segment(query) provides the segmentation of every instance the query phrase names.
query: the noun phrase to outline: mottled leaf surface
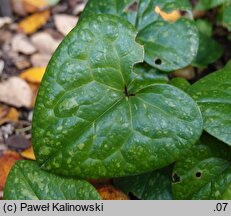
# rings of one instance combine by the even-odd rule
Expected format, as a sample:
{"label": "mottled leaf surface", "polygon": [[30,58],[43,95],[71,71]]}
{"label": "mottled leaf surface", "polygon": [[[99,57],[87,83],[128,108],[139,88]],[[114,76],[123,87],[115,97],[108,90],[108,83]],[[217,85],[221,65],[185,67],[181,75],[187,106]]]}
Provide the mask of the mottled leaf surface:
{"label": "mottled leaf surface", "polygon": [[[139,30],[138,39],[139,43],[144,44],[145,52],[145,61],[152,66],[164,71],[173,71],[184,67],[190,64],[196,55],[198,47],[198,32],[193,22],[189,19],[183,18],[176,22],[172,22],[164,21],[160,15],[155,10],[156,7],[160,8],[163,12],[169,13],[173,11],[173,10],[186,11],[191,15],[191,7],[188,0],[179,1],[179,0],[158,1],[150,0],[140,0],[138,5],[137,14],[134,21],[124,15],[125,14],[131,14],[132,12],[129,13],[121,12],[130,2],[130,6],[134,1],[115,1],[117,0],[110,1],[102,0],[104,1],[90,0],[83,13],[82,18],[86,17],[91,14],[100,14],[104,13],[108,14],[112,14],[123,17],[130,21]],[[132,14],[136,13],[134,10]]]}
{"label": "mottled leaf surface", "polygon": [[33,141],[36,157],[42,168],[57,173],[86,178],[117,177],[141,173],[166,166],[182,157],[189,147],[198,140],[202,130],[202,118],[198,107],[192,98],[180,90],[170,85],[164,84],[154,84],[140,87],[140,82],[136,82],[132,67],[135,63],[143,61],[143,48],[135,41],[136,31],[132,25],[123,19],[110,15],[99,15],[83,19],[78,25],[66,38],[58,48],[48,66],[38,94],[33,121]]}
{"label": "mottled leaf surface", "polygon": [[84,180],[78,180],[67,178],[61,177],[41,170],[37,164],[37,163],[30,161],[18,161],[14,166],[10,172],[8,176],[4,191],[4,199],[11,200],[97,200],[101,198],[96,190],[91,184]]}
{"label": "mottled leaf surface", "polygon": [[230,147],[229,147],[220,141],[206,134],[203,135],[199,145],[193,148],[191,154],[186,158],[182,161],[176,162],[173,172],[173,183],[172,187],[173,195],[174,199],[207,199],[216,200],[231,199],[231,167],[230,165],[231,151]]}
{"label": "mottled leaf surface", "polygon": [[204,122],[204,128],[206,131],[220,140],[230,145],[231,145],[231,132],[230,134],[231,128],[231,63],[229,62],[226,67],[205,77],[194,84],[189,88],[188,92],[195,100],[198,104],[201,110]]}
{"label": "mottled leaf surface", "polygon": [[172,11],[177,10],[187,12],[190,18],[192,17],[191,12],[191,5],[189,1],[187,0],[164,0],[166,1],[160,0],[140,0],[139,2],[137,16],[136,25],[137,29],[141,30],[153,22],[163,20],[160,15],[156,13],[155,8],[158,7],[163,11],[167,13],[171,13]]}
{"label": "mottled leaf surface", "polygon": [[[140,89],[149,85],[161,83],[164,84],[168,83],[168,78],[167,74],[152,67],[145,63],[139,63],[134,66],[133,73],[132,73],[134,81],[129,85],[131,91],[137,91]],[[139,87],[138,88],[138,89],[135,88]]]}
{"label": "mottled leaf surface", "polygon": [[126,19],[130,22],[135,25],[136,19],[136,15],[137,13],[134,7],[135,7],[135,0],[109,0],[111,1],[105,0],[89,0],[84,10],[82,16],[81,14],[81,19],[83,19],[85,17],[95,14],[109,14],[116,15],[122,17]]}
{"label": "mottled leaf surface", "polygon": [[170,200],[172,199],[171,188],[171,174],[172,168],[168,167],[160,170],[158,170],[143,174],[134,176],[119,178],[114,180],[116,186],[126,193],[131,193],[137,197],[138,198],[144,200]]}
{"label": "mottled leaf surface", "polygon": [[196,56],[199,42],[198,37],[198,32],[196,27],[192,21],[185,18],[182,18],[175,22],[157,21],[152,23],[138,33],[137,40],[138,42],[144,45],[145,51],[145,61],[154,67],[164,71],[171,71],[179,69],[184,67],[190,64],[194,58]]}

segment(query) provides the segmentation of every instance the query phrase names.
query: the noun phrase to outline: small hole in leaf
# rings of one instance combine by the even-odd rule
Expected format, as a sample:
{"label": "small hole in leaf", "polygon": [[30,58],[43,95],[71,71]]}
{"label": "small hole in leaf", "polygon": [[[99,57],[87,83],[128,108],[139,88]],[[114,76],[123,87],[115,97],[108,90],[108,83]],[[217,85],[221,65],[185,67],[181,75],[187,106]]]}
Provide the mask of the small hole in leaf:
{"label": "small hole in leaf", "polygon": [[180,11],[181,16],[186,16],[187,15],[187,11],[181,10]]}
{"label": "small hole in leaf", "polygon": [[203,175],[202,174],[201,172],[197,172],[196,175],[197,178],[199,178]]}
{"label": "small hole in leaf", "polygon": [[154,61],[156,65],[161,65],[162,64],[162,60],[158,58],[156,59],[154,60],[156,61]]}
{"label": "small hole in leaf", "polygon": [[176,183],[180,182],[180,176],[178,176],[175,172],[172,176],[172,183]]}

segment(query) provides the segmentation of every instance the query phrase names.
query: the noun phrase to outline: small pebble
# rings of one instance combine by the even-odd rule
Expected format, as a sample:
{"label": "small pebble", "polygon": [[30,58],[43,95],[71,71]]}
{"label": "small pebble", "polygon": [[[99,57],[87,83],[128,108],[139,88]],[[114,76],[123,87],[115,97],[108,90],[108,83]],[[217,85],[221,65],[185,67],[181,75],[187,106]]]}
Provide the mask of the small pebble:
{"label": "small pebble", "polygon": [[28,140],[22,135],[12,135],[14,136],[10,136],[6,141],[7,146],[14,149],[18,149],[21,150],[26,149],[30,147],[30,144]]}

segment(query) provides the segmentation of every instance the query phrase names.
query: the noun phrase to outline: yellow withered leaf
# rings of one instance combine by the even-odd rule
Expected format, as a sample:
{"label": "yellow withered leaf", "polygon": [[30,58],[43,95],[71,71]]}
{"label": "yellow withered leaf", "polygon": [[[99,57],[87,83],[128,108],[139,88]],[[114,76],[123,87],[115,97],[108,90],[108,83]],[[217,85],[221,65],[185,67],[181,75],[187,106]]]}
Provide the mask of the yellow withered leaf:
{"label": "yellow withered leaf", "polygon": [[161,10],[159,6],[156,6],[154,10],[155,10],[155,12],[161,16],[165,21],[174,22],[178,20],[181,16],[180,11],[178,10],[173,10],[172,12],[168,13],[165,12]]}
{"label": "yellow withered leaf", "polygon": [[43,26],[48,20],[50,16],[50,11],[48,10],[44,10],[46,11],[39,12],[27,17],[21,21],[18,25],[19,29],[25,33],[27,34],[31,34],[33,33]]}
{"label": "yellow withered leaf", "polygon": [[45,8],[49,6],[48,3],[44,0],[22,0],[24,6],[27,12],[32,13]]}
{"label": "yellow withered leaf", "polygon": [[26,70],[20,74],[20,78],[21,78],[29,82],[34,83],[40,83],[42,79],[46,69],[46,67],[33,67],[35,68],[31,68]]}
{"label": "yellow withered leaf", "polygon": [[34,147],[30,146],[31,147],[21,152],[21,156],[26,159],[33,160],[35,160],[35,157],[34,153],[33,148]]}
{"label": "yellow withered leaf", "polygon": [[5,117],[1,119],[1,116],[0,119],[0,125],[1,125],[7,122],[17,122],[19,117],[19,112],[14,108],[10,108],[6,116],[3,116]]}

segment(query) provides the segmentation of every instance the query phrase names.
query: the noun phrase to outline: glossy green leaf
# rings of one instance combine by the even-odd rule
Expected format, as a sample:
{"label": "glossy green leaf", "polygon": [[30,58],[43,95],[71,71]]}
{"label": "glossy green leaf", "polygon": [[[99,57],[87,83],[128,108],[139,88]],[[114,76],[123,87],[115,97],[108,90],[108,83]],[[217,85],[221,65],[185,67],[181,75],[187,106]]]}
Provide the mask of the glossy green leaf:
{"label": "glossy green leaf", "polygon": [[185,18],[182,18],[175,22],[157,21],[152,23],[148,26],[139,32],[137,39],[138,42],[144,45],[145,51],[145,61],[152,66],[164,71],[171,71],[179,69],[184,67],[190,64],[193,60],[197,53],[199,43],[198,36],[198,32],[194,22]]}
{"label": "glossy green leaf", "polygon": [[231,110],[231,61],[226,66],[226,67],[222,69],[203,78],[194,84],[189,88],[188,92],[195,100],[198,104],[201,110],[204,122],[204,128],[206,131],[220,140],[230,145],[231,145],[231,114],[230,116]]}
{"label": "glossy green leaf", "polygon": [[67,178],[61,177],[41,170],[37,164],[37,163],[30,161],[18,161],[14,166],[10,172],[8,176],[4,191],[4,199],[11,200],[97,200],[101,198],[96,190],[91,184],[84,180],[78,180]]}
{"label": "glossy green leaf", "polygon": [[183,11],[188,13],[189,17],[192,18],[190,1],[186,0],[164,0],[166,1],[160,0],[139,0],[138,10],[137,14],[136,25],[137,29],[141,30],[150,24],[157,21],[163,20],[159,14],[155,12],[155,8],[158,6],[160,9],[166,13],[170,13],[175,10]]}
{"label": "glossy green leaf", "polygon": [[223,23],[225,24],[229,31],[231,31],[231,5],[227,5],[229,6],[226,6],[223,12]]}
{"label": "glossy green leaf", "polygon": [[230,164],[231,152],[231,148],[226,145],[220,141],[206,134],[203,135],[199,145],[193,148],[191,153],[188,157],[181,161],[176,163],[174,168],[173,175],[173,183],[172,187],[173,195],[174,199],[210,199],[214,200],[221,199],[231,199],[231,168]]}
{"label": "glossy green leaf", "polygon": [[220,44],[216,41],[210,37],[202,33],[199,33],[199,47],[198,52],[196,57],[193,61],[192,64],[193,66],[202,68],[207,66],[207,65],[212,63],[214,62],[222,56],[223,52],[223,50]]}
{"label": "glossy green leaf", "polygon": [[163,169],[154,171],[147,173],[135,176],[126,177],[120,178],[114,180],[115,185],[119,188],[124,192],[128,194],[128,193],[132,193],[134,195],[138,198],[144,200],[170,200],[172,199],[171,188],[171,174],[172,168],[167,167]]}
{"label": "glossy green leaf", "polygon": [[[182,91],[170,85],[164,84],[154,84],[140,87],[140,82],[136,82],[132,69],[134,64],[143,60],[143,48],[135,41],[136,31],[132,25],[123,19],[110,15],[99,15],[83,19],[65,39],[54,54],[48,66],[39,91],[35,108],[33,122],[33,143],[37,159],[42,168],[57,173],[86,178],[117,177],[141,173],[166,166],[182,157],[189,147],[199,139],[202,129],[202,119],[199,109],[194,100]],[[138,91],[131,91],[138,88]]]}
{"label": "glossy green leaf", "polygon": [[82,16],[81,14],[81,19],[83,19],[85,17],[90,16],[96,14],[110,14],[119,16],[124,18],[131,22],[131,23],[135,25],[136,19],[136,12],[132,7],[135,1],[133,0],[109,0],[111,1],[105,0],[89,0],[84,10]]}
{"label": "glossy green leaf", "polygon": [[[198,47],[198,32],[193,22],[185,18],[180,19],[177,23],[164,21],[159,14],[154,11],[157,6],[168,14],[174,10],[186,11],[191,15],[191,7],[188,0],[179,1],[179,0],[158,1],[150,0],[140,0],[138,5],[137,16],[135,11],[128,13],[124,12],[126,8],[134,2],[130,0],[118,1],[111,1],[103,0],[102,2],[97,0],[90,0],[82,16],[83,19],[91,14],[100,14],[104,13],[108,14],[112,14],[123,17],[130,21],[140,31],[138,35],[138,41],[144,45],[145,49],[145,61],[154,67],[164,71],[171,71],[179,69],[189,65],[196,55]],[[127,15],[132,13],[134,14],[132,21]]]}
{"label": "glossy green leaf", "polygon": [[[144,87],[152,84],[163,83],[168,83],[168,78],[167,74],[152,67],[145,63],[135,64],[133,71],[134,81],[130,84],[130,89],[133,91],[138,91],[138,90],[143,88]],[[138,89],[135,88],[138,87]]]}
{"label": "glossy green leaf", "polygon": [[195,8],[197,10],[206,10],[222,5],[222,4],[230,2],[230,0],[199,0]]}
{"label": "glossy green leaf", "polygon": [[190,83],[185,79],[180,77],[175,77],[177,78],[173,78],[170,82],[170,84],[178,88],[183,90],[184,91],[188,91],[186,90],[190,87]]}

